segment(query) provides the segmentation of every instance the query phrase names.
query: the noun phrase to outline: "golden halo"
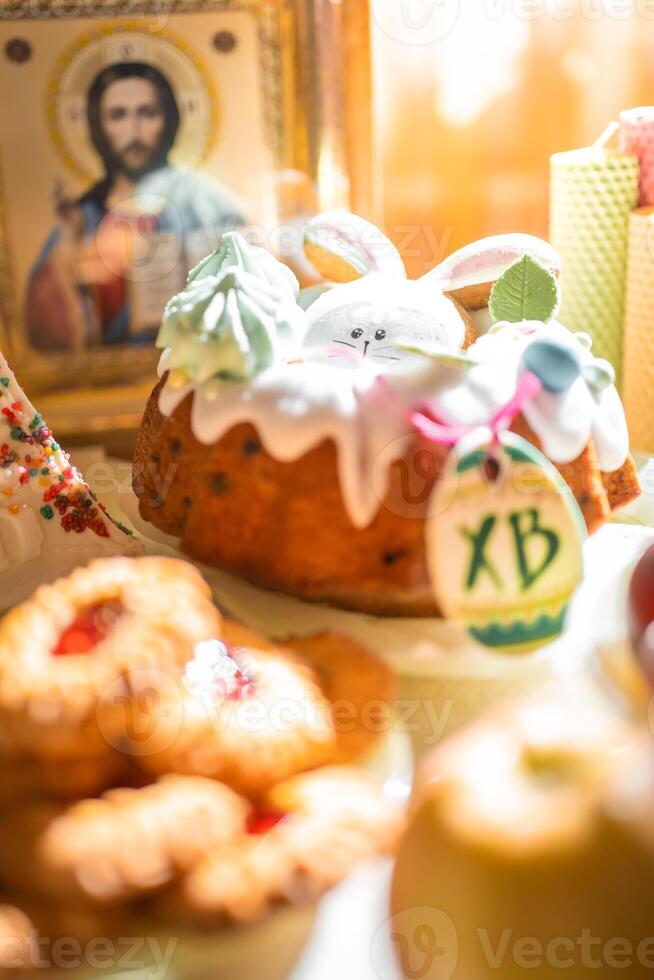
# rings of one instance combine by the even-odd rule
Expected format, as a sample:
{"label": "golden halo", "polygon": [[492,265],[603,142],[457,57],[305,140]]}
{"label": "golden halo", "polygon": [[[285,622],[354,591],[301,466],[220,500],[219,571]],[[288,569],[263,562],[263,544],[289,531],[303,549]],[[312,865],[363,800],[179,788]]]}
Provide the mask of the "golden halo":
{"label": "golden halo", "polygon": [[154,35],[142,21],[118,20],[81,33],[60,55],[48,81],[46,97],[46,119],[50,138],[67,169],[88,184],[102,177],[103,169],[90,140],[86,115],[87,93],[94,79],[102,69],[121,62],[144,62],[160,70],[172,87],[180,112],[180,126],[170,156],[173,163],[200,168],[212,151],[217,141],[220,121],[219,98],[216,86],[202,58],[184,38],[167,29],[160,30]]}

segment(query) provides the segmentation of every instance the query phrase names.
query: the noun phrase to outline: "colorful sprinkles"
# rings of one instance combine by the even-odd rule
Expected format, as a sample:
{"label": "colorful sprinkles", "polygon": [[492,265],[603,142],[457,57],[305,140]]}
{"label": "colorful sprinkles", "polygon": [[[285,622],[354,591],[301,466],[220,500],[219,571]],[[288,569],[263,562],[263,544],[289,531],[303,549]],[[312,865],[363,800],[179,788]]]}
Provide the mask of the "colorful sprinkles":
{"label": "colorful sprinkles", "polygon": [[[4,496],[12,497],[18,488],[33,484],[36,491],[41,494],[42,505],[38,511],[44,520],[51,521],[57,517],[64,531],[78,534],[88,530],[101,537],[109,537],[106,518],[80,474],[69,464],[67,454],[63,453],[39,412],[35,412],[29,404],[19,400],[12,400],[10,376],[0,376],[0,469],[1,491]],[[9,513],[16,515],[22,510],[18,503],[8,506]]]}

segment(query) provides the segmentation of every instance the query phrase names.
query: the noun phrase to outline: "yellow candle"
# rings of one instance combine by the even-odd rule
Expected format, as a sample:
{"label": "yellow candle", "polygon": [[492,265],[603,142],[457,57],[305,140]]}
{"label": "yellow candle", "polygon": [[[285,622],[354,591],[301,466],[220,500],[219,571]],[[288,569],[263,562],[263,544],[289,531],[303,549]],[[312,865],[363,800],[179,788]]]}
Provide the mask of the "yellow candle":
{"label": "yellow candle", "polygon": [[621,369],[626,267],[628,217],[637,202],[639,173],[637,157],[598,145],[563,153],[554,154],[551,159],[550,212],[550,239],[562,260],[562,300],[559,318],[569,329],[586,331],[593,337],[595,354],[610,360],[619,376]]}
{"label": "yellow candle", "polygon": [[635,448],[650,452],[654,451],[654,346],[654,207],[642,207],[632,212],[629,223],[626,294],[624,330],[624,360],[623,379],[624,399],[632,444]]}

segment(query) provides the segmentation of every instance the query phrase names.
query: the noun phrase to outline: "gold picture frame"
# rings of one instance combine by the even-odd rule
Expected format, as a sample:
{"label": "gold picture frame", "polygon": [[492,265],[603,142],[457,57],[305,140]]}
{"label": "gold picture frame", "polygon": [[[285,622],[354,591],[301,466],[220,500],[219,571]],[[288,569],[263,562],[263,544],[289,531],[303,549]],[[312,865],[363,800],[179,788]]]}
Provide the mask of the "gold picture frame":
{"label": "gold picture frame", "polygon": [[[170,81],[178,109],[177,141],[171,146],[171,169],[222,181],[238,201],[254,202],[246,222],[274,223],[276,215],[275,187],[268,174],[295,167],[303,136],[292,100],[296,20],[291,5],[264,0],[61,0],[25,3],[0,0],[0,85],[18,102],[5,118],[0,136],[0,340],[31,393],[43,394],[56,414],[58,397],[76,386],[94,390],[93,429],[134,427],[143,408],[141,380],[152,381],[157,355],[153,345],[154,309],[159,299],[174,292],[171,275],[161,283],[160,298],[148,283],[130,281],[123,307],[108,291],[107,308],[121,321],[123,308],[143,310],[143,344],[137,330],[127,341],[105,341],[104,318],[98,329],[98,315],[90,318],[100,342],[90,342],[86,322],[59,330],[59,304],[50,302],[55,274],[47,267],[63,235],[60,200],[51,212],[48,198],[61,172],[72,182],[78,212],[88,203],[85,188],[103,182],[89,131],[91,86],[106,66],[146,64]],[[67,395],[67,427],[85,426]],[[93,229],[93,253],[101,254],[103,223]],[[208,252],[216,225],[197,233]],[[116,409],[116,387],[135,392]],[[100,259],[112,271],[114,239],[110,236],[111,249]],[[193,264],[186,244],[190,236],[184,238],[184,270]],[[157,238],[175,240],[173,232],[157,229]],[[69,346],[56,347],[62,337],[73,340]],[[41,325],[48,321],[42,332],[51,347],[42,346]],[[55,245],[48,252],[48,235],[54,235]]]}

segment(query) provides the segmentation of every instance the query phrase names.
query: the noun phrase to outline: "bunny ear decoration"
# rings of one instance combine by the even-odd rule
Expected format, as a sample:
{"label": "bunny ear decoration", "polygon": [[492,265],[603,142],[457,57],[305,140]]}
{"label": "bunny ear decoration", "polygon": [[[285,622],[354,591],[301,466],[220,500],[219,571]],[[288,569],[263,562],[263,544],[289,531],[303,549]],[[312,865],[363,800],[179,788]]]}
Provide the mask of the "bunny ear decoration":
{"label": "bunny ear decoration", "polygon": [[406,280],[406,272],[402,258],[390,239],[375,225],[356,215],[341,210],[321,213],[311,220],[305,230],[305,253],[314,267],[325,280],[336,283],[349,283],[371,273],[379,273],[394,279]]}
{"label": "bunny ear decoration", "polygon": [[488,237],[469,244],[451,254],[423,277],[422,281],[437,285],[444,291],[453,296],[468,310],[477,310],[486,307],[493,284],[514,264],[527,256],[537,262],[557,278],[560,273],[560,258],[548,242],[527,234],[515,233]]}

